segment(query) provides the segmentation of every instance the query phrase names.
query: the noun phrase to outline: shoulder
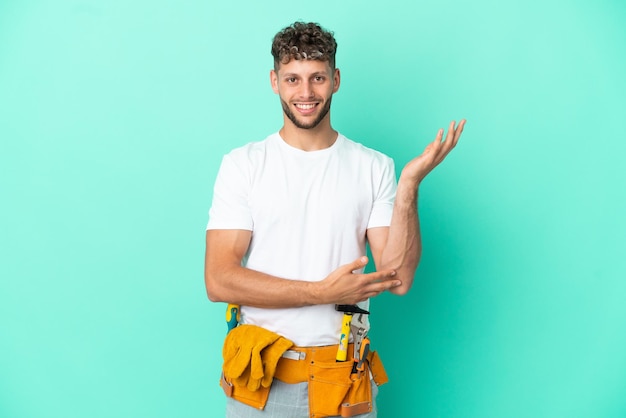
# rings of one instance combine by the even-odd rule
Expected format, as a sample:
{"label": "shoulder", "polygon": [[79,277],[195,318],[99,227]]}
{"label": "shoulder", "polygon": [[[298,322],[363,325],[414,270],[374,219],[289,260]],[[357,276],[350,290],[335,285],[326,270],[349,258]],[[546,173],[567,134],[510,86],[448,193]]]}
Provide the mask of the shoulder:
{"label": "shoulder", "polygon": [[250,142],[245,145],[233,149],[225,156],[236,161],[249,159],[261,156],[267,152],[271,145],[273,137],[278,134],[273,134],[262,140],[254,142]]}
{"label": "shoulder", "polygon": [[276,133],[270,135],[261,141],[251,142],[242,146],[233,149],[224,156],[224,160],[230,160],[236,163],[251,163],[260,159],[263,159],[267,152],[272,148],[272,144],[275,140]]}
{"label": "shoulder", "polygon": [[370,160],[372,164],[389,165],[393,165],[393,161],[392,158],[381,152],[350,139],[340,134],[339,137],[342,142],[342,150],[350,156],[356,158]]}

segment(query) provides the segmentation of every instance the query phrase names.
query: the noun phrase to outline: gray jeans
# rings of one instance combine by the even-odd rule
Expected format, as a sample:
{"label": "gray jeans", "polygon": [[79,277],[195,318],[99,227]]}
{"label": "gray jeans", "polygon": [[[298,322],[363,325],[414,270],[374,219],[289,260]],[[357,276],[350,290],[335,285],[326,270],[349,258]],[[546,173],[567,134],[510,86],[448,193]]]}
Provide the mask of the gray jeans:
{"label": "gray jeans", "polygon": [[[308,397],[308,382],[296,384],[287,384],[275,379],[272,384],[268,401],[264,410],[259,410],[239,402],[231,398],[227,398],[226,411],[226,418],[309,418]],[[372,412],[355,416],[354,418],[377,418],[376,398],[378,391],[377,385],[371,380],[373,409]]]}

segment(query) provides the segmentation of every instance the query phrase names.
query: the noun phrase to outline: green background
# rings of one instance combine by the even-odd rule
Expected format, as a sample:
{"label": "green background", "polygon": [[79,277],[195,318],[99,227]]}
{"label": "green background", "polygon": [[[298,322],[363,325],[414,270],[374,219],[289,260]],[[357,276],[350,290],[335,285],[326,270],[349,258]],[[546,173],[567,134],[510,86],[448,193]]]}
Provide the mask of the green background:
{"label": "green background", "polygon": [[203,285],[204,230],[215,177],[223,153],[278,130],[282,121],[280,106],[269,85],[270,41],[275,32],[297,19],[317,21],[334,31],[339,43],[337,62],[344,78],[333,103],[333,125],[345,135],[391,155],[399,169],[453,119],[469,119],[458,149],[422,185],[420,199],[424,253],[411,294],[401,298],[386,294],[372,302],[373,339],[386,364],[392,382],[380,390],[381,417],[626,417],[626,300],[624,126],[626,87],[626,4],[619,0],[332,1],[286,2],[170,0],[166,1],[4,0],[0,2],[0,181],[1,188],[0,315],[0,416],[9,418],[140,417],[223,417],[224,398],[217,384],[225,329],[223,304],[210,304]]}

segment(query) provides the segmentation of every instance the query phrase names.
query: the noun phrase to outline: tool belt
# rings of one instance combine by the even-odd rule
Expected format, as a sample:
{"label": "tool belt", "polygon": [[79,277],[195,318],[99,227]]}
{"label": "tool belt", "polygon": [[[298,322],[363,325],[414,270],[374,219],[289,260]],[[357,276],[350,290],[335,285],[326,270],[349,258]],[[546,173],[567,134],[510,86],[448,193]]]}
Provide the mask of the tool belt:
{"label": "tool belt", "polygon": [[[388,378],[376,351],[370,351],[367,356],[367,361],[363,371],[354,373],[353,345],[349,344],[347,361],[337,362],[336,357],[338,345],[318,347],[301,347],[293,346],[283,352],[276,365],[273,376],[264,376],[264,380],[275,378],[285,383],[292,384],[308,382],[309,404],[309,412],[311,417],[343,416],[348,417],[372,411],[371,378],[379,386],[387,382]],[[261,385],[254,391],[255,385],[248,385],[240,379],[230,378],[224,367],[220,383],[226,395],[257,409],[264,409],[269,396],[270,386]],[[234,340],[227,337],[223,353],[234,352],[246,347],[232,347]]]}

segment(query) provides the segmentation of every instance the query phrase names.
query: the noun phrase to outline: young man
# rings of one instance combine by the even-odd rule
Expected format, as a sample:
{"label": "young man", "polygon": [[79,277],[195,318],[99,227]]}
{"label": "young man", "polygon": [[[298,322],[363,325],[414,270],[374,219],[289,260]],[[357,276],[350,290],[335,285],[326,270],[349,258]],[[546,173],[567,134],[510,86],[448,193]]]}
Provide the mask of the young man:
{"label": "young man", "polygon": [[[446,157],[460,137],[465,121],[451,122],[444,141],[442,128],[423,153],[404,166],[396,186],[393,162],[389,157],[350,140],[332,128],[330,118],[332,96],[340,87],[340,71],[335,66],[336,42],[332,34],[316,24],[297,22],[278,33],[273,40],[274,69],[270,73],[271,86],[282,104],[284,124],[280,130],[265,139],[234,150],[224,157],[215,185],[206,238],[205,280],[209,300],[241,306],[240,325],[229,333],[225,342],[222,385],[228,396],[227,417],[376,416],[375,400],[378,383],[384,383],[384,371],[376,355],[363,351],[354,358],[354,346],[349,344],[346,361],[336,361],[341,335],[343,315],[335,305],[357,305],[367,310],[369,299],[385,291],[402,296],[410,290],[421,253],[421,241],[417,210],[418,187],[426,175]],[[375,272],[364,274],[366,245],[370,247],[376,268]],[[355,314],[352,322],[366,331],[369,326],[365,315]],[[351,341],[363,341],[352,334]]]}

